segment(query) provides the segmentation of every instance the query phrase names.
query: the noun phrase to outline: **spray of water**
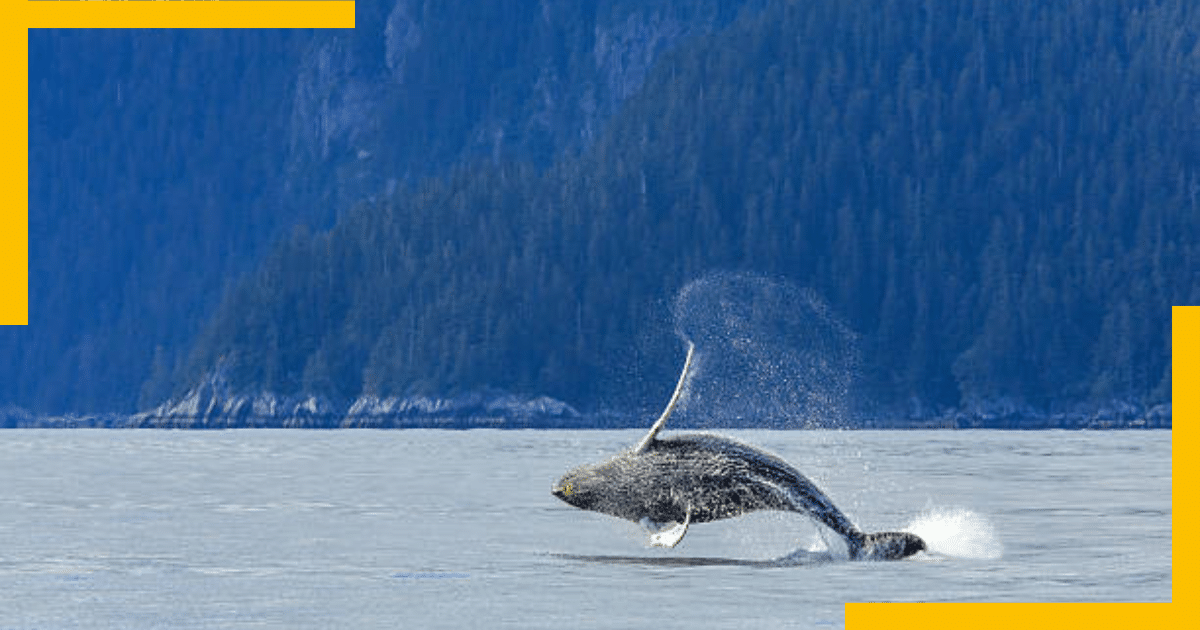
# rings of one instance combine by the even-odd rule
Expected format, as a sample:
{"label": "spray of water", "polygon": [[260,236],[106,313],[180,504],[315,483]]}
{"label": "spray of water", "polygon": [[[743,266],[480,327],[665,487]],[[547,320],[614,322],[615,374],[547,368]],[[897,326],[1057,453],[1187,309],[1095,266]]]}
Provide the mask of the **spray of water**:
{"label": "spray of water", "polygon": [[[675,298],[674,313],[677,334],[695,347],[691,368],[680,388],[677,413],[699,416],[712,425],[734,424],[747,419],[776,428],[841,428],[852,413],[852,388],[859,370],[858,338],[815,293],[783,281],[752,274],[719,272],[705,276],[686,285]],[[965,508],[937,508],[924,511],[902,530],[923,538],[930,554],[971,559],[993,559],[1001,557],[1004,549],[988,519]],[[818,528],[811,541],[796,553],[846,558],[845,544]]]}
{"label": "spray of water", "polygon": [[733,425],[747,419],[777,428],[840,427],[850,410],[850,390],[858,366],[856,337],[815,293],[783,281],[746,273],[719,272],[704,276],[686,285],[675,298],[674,315],[678,335],[696,345],[696,360],[679,409],[683,414],[692,409],[713,425]]}
{"label": "spray of water", "polygon": [[928,509],[915,518],[903,531],[918,535],[924,540],[930,553],[969,559],[997,559],[1003,555],[1003,546],[996,534],[992,525],[985,517],[964,508],[935,508]]}

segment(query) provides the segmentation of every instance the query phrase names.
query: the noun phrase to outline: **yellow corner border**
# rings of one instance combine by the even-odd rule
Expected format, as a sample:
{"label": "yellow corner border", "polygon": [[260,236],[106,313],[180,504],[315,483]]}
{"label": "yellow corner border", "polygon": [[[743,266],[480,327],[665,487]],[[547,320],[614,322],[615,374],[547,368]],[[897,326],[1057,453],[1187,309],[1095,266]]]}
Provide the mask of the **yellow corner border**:
{"label": "yellow corner border", "polygon": [[[918,628],[928,630],[936,628],[984,630],[1079,627],[1091,630],[1177,627],[1186,616],[1184,607],[1190,602],[1193,563],[1191,545],[1172,545],[1171,603],[846,603],[845,608],[846,628]],[[1190,444],[1190,426],[1185,418],[1196,417],[1200,407],[1200,306],[1173,306],[1172,312],[1172,531],[1191,531],[1193,520],[1189,498],[1184,493],[1182,505],[1175,501],[1174,487],[1192,488],[1193,468],[1174,456],[1175,437],[1180,437],[1180,444]]]}
{"label": "yellow corner border", "polygon": [[1,0],[6,26],[0,27],[1,81],[10,87],[10,97],[4,101],[5,131],[2,135],[0,176],[8,180],[6,202],[0,209],[0,325],[24,325],[29,324],[28,152],[28,28],[355,28],[355,5],[352,0],[266,1],[101,2],[14,0]]}
{"label": "yellow corner border", "polygon": [[10,85],[10,98],[2,100],[4,111],[1,119],[5,126],[0,149],[0,176],[9,182],[3,187],[9,191],[5,196],[6,200],[0,208],[0,325],[24,325],[28,323],[28,48],[27,29],[21,26],[5,26],[0,29],[0,58],[7,61],[0,65],[0,84]]}

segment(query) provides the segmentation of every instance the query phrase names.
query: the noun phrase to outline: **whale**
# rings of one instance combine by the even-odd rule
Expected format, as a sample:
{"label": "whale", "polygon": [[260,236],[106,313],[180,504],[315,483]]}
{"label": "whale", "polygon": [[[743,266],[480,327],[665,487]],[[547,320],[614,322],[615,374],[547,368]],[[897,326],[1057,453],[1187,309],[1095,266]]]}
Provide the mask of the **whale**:
{"label": "whale", "polygon": [[637,522],[650,532],[650,545],[672,548],[679,544],[692,524],[711,522],[763,510],[795,512],[806,515],[839,535],[845,542],[849,557],[855,560],[894,560],[908,557],[926,549],[924,540],[908,532],[862,533],[815,484],[780,457],[750,445],[716,434],[687,434],[662,438],[658,436],[678,403],[693,364],[694,344],[689,343],[683,371],[668,405],[647,434],[635,446],[604,461],[574,468],[552,486],[552,495],[574,507]]}

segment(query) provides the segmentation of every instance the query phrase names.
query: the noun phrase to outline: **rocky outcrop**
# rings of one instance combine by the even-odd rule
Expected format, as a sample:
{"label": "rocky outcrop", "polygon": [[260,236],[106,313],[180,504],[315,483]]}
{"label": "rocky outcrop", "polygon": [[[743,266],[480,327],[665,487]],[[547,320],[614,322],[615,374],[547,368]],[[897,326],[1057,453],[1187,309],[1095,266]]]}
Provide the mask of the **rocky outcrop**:
{"label": "rocky outcrop", "polygon": [[[199,387],[180,399],[142,413],[41,416],[11,405],[0,409],[0,428],[128,428],[205,429],[266,428],[370,428],[381,429],[430,428],[462,429],[483,428],[604,429],[644,428],[649,420],[641,415],[612,411],[583,415],[564,402],[547,397],[522,397],[509,394],[476,393],[453,398],[364,396],[344,405],[316,396],[281,397],[270,394],[235,396],[221,401],[211,395],[214,390],[201,391]],[[1147,407],[1125,402],[1096,408],[1048,413],[1032,409],[1003,413],[977,413],[956,409],[919,417],[903,414],[863,416],[826,429],[924,430],[935,429],[1065,430],[1172,429],[1171,404]],[[744,419],[727,424],[696,426],[684,419],[675,426],[679,429],[785,428]]]}
{"label": "rocky outcrop", "polygon": [[[321,396],[308,394],[284,396],[268,392],[249,394],[232,392],[222,370],[218,369],[184,395],[166,402],[153,409],[128,416],[96,418],[96,423],[102,426],[197,429],[250,428],[392,428],[438,426],[447,428],[569,426],[582,415],[567,403],[545,396],[521,396],[499,391],[474,392],[454,397],[443,398],[424,396],[363,396],[351,401],[340,401]],[[26,423],[31,419],[18,417]]]}

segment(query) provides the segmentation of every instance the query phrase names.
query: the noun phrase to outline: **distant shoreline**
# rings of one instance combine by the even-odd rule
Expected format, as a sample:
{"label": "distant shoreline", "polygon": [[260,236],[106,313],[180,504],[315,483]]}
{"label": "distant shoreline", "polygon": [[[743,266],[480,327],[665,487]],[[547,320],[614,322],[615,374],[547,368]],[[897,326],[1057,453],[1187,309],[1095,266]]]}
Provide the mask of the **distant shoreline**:
{"label": "distant shoreline", "polygon": [[[349,402],[315,395],[235,394],[211,382],[149,410],[133,413],[93,413],[37,414],[16,406],[0,407],[0,428],[137,428],[199,430],[260,428],[265,429],[476,429],[632,429],[649,427],[658,411],[596,410],[581,412],[568,403],[546,396],[518,395],[498,390],[477,391],[446,398],[423,396],[389,397],[363,396]],[[932,429],[1067,430],[1102,430],[1171,429],[1171,404],[1148,405],[1119,400],[1093,405],[1060,403],[1057,411],[1049,412],[1008,400],[996,400],[963,409],[945,408],[880,406],[810,417],[800,412],[790,416],[730,417],[689,415],[685,412],[672,419],[671,428],[692,430],[735,429],[928,430]]]}
{"label": "distant shoreline", "polygon": [[[0,429],[154,429],[165,430],[288,429],[324,430],[355,429],[398,430],[415,429],[469,430],[474,429],[533,430],[623,430],[645,428],[649,420],[639,416],[583,416],[575,418],[437,417],[368,417],[334,416],[225,418],[221,417],[147,417],[140,415],[110,414],[84,414],[86,415],[0,417]],[[673,424],[672,429],[695,430],[970,430],[1171,430],[1171,419],[1169,415],[1126,418],[1073,416],[1069,417],[1027,417],[1009,416],[993,418],[961,416],[957,417],[862,419],[848,422],[841,426],[829,425],[804,426],[781,423],[701,423],[681,421]]]}

